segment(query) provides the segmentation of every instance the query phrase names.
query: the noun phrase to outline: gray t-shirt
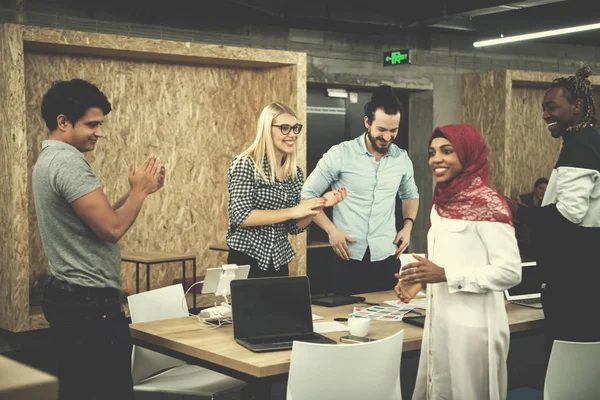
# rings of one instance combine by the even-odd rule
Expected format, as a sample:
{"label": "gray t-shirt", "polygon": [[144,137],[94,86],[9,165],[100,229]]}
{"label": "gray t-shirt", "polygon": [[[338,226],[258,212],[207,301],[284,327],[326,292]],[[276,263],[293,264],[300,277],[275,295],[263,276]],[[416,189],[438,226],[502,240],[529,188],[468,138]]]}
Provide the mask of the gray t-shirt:
{"label": "gray t-shirt", "polygon": [[71,145],[61,141],[47,140],[42,143],[42,150],[33,170],[32,181],[33,194],[38,223],[44,250],[50,265],[51,273],[58,278],[73,284],[88,287],[104,287],[121,288],[120,270],[121,266],[120,250],[118,244],[103,241],[94,232],[77,214],[71,206],[72,202],[100,187],[100,182],[81,152]]}

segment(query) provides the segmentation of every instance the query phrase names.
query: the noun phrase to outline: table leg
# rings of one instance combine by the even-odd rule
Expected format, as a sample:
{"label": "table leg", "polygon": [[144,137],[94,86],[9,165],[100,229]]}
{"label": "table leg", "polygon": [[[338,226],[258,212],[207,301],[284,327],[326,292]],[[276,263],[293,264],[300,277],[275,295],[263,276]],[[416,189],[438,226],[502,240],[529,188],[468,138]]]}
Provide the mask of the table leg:
{"label": "table leg", "polygon": [[136,262],[136,293],[139,293],[139,263]]}
{"label": "table leg", "polygon": [[[193,280],[192,284],[195,284],[196,282],[196,260],[195,256],[192,260],[193,268]],[[194,287],[193,294],[193,307],[195,310],[196,306],[196,291],[197,287]]]}
{"label": "table leg", "polygon": [[146,265],[147,283],[146,287],[147,286],[146,290],[149,291],[150,291],[150,265],[148,262]]}
{"label": "table leg", "polygon": [[[182,279],[184,290],[185,292],[186,276],[186,264],[185,260],[182,260]],[[187,305],[187,300],[186,302],[186,307]]]}

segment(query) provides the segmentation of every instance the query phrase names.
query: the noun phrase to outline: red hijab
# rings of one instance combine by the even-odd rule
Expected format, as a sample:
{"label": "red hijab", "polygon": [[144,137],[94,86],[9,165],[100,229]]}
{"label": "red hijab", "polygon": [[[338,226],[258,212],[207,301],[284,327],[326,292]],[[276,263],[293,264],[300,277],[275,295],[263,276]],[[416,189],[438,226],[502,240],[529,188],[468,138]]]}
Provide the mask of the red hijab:
{"label": "red hijab", "polygon": [[454,124],[436,128],[429,140],[429,146],[437,132],[441,133],[453,146],[462,166],[462,171],[450,181],[436,184],[433,197],[433,206],[441,217],[445,218],[472,221],[485,221],[506,223],[513,226],[513,219],[509,208],[503,197],[496,191],[490,187],[490,176],[486,144],[480,132],[471,125],[463,124]]}

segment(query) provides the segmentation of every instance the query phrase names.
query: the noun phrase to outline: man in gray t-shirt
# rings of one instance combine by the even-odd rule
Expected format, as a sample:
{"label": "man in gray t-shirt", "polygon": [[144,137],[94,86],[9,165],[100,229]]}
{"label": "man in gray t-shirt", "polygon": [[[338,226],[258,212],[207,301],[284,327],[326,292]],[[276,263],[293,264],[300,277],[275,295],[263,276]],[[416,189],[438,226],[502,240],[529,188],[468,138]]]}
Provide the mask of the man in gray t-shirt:
{"label": "man in gray t-shirt", "polygon": [[99,240],[98,236],[75,211],[71,204],[78,199],[100,188],[100,182],[81,152],[66,142],[55,140],[45,140],[42,145],[42,150],[33,171],[32,182],[37,218],[45,253],[48,259],[53,276],[66,282],[86,287],[104,287],[121,288],[120,271],[121,267],[120,250],[118,244],[109,241]]}
{"label": "man in gray t-shirt", "polygon": [[149,157],[137,171],[132,163],[129,173],[130,190],[115,204],[111,206],[95,174],[82,154],[93,150],[99,138],[103,137],[101,126],[105,116],[111,111],[111,106],[105,95],[93,84],[79,79],[54,83],[42,100],[42,115],[50,132],[33,170],[32,185],[35,207],[44,251],[49,261],[51,277],[44,293],[43,312],[50,325],[51,340],[58,359],[59,399],[133,399],[133,389],[131,370],[131,340],[128,326],[120,305],[120,252],[117,242],[129,229],[137,217],[147,196],[163,186],[165,170],[155,157]]}

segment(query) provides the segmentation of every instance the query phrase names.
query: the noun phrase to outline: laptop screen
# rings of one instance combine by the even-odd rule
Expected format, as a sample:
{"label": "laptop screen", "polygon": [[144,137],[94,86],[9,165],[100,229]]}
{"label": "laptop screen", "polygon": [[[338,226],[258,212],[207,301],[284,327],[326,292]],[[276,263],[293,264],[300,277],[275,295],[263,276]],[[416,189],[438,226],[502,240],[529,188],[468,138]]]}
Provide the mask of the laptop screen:
{"label": "laptop screen", "polygon": [[522,268],[522,278],[521,283],[510,289],[508,289],[508,294],[511,298],[516,296],[537,295],[541,293],[541,286],[542,282],[541,271],[538,267],[534,265],[530,266],[525,266],[525,264]]}
{"label": "laptop screen", "polygon": [[241,280],[235,280],[231,282],[231,294],[234,338],[251,338],[275,335],[287,335],[313,333],[313,329],[309,282],[307,276],[294,276],[292,277],[260,278]]}

